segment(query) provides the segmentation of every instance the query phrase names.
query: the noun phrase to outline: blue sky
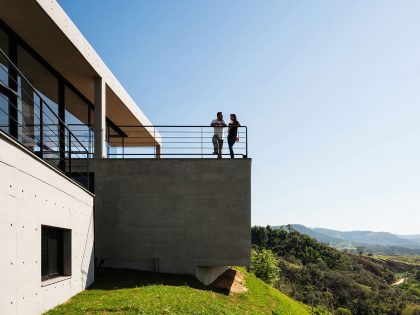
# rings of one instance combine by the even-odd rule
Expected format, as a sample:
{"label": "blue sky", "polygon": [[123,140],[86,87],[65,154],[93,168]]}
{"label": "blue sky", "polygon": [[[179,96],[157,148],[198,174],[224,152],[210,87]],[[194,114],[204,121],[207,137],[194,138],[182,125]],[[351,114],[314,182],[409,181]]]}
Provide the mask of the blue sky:
{"label": "blue sky", "polygon": [[92,0],[86,1],[62,0],[58,1],[144,112],[154,124],[208,124],[216,112],[237,113],[240,122],[249,127],[250,155],[253,159],[252,186],[252,224],[273,225],[293,223],[347,230],[364,230],[387,231],[403,234],[420,233],[420,40],[420,1],[346,1],[214,0],[106,1]]}

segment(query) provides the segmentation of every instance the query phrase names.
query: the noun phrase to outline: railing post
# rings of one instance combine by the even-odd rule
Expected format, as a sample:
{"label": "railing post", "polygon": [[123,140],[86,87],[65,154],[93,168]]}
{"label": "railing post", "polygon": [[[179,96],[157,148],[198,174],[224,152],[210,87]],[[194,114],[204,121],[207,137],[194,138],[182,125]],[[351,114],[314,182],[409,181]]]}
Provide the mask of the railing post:
{"label": "railing post", "polygon": [[69,160],[68,164],[69,170],[68,174],[70,175],[68,175],[71,179],[72,177],[72,160],[71,153],[72,155],[71,138],[71,133],[69,132],[68,149],[68,160]]}
{"label": "railing post", "polygon": [[203,128],[201,125],[201,158],[203,158]]}
{"label": "railing post", "polygon": [[248,156],[248,137],[247,130],[247,126],[245,126],[246,140],[246,154],[244,158],[247,158]]}
{"label": "railing post", "polygon": [[[92,132],[93,132],[91,127],[93,126],[89,125],[88,126],[88,135],[89,133],[88,139],[89,143],[88,148],[88,159],[92,157],[93,157],[92,151],[93,147],[93,143]],[[89,112],[90,114],[90,111]]]}
{"label": "railing post", "polygon": [[[154,147],[154,154],[156,159],[158,158],[157,153],[157,143]],[[153,126],[153,138],[156,142],[155,131],[155,126]],[[160,151],[159,153],[159,158],[160,156]]]}
{"label": "railing post", "polygon": [[58,137],[59,157],[60,160],[59,163],[59,169],[63,172],[65,173],[65,128],[64,123],[60,120],[58,124]]}
{"label": "railing post", "polygon": [[40,99],[40,118],[39,116],[40,122],[40,137],[39,141],[40,149],[40,158],[43,158],[44,143],[43,142],[43,101],[44,100]]}
{"label": "railing post", "polygon": [[87,180],[87,188],[90,192],[91,191],[90,182],[90,167],[89,156],[89,152],[90,151],[86,150],[86,156],[87,166],[86,164],[87,170],[86,172],[87,176],[86,174]]}
{"label": "railing post", "polygon": [[161,147],[158,143],[155,147],[156,155],[156,159],[160,159],[161,157]]}
{"label": "railing post", "polygon": [[64,82],[61,80],[59,80],[58,93],[58,119],[59,117],[58,126],[58,138],[59,155],[60,159],[59,163],[59,167],[64,173],[65,171],[65,123],[64,125],[65,117],[65,104],[64,106],[65,98],[65,94],[64,96],[65,91]]}

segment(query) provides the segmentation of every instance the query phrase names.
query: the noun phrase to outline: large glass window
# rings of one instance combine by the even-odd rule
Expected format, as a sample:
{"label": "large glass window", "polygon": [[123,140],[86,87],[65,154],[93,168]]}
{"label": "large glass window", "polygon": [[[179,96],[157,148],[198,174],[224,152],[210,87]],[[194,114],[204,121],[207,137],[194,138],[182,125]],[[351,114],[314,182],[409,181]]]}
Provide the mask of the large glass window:
{"label": "large glass window", "polygon": [[1,49],[3,53],[0,53],[0,65],[1,69],[0,70],[0,82],[7,86],[8,84],[8,77],[7,75],[8,71],[7,67],[7,63],[3,54],[8,55],[9,51],[9,38],[7,34],[3,31],[0,28],[0,49]]}
{"label": "large glass window", "polygon": [[[30,148],[32,140],[34,147],[42,145],[43,149],[43,157],[48,160],[53,165],[58,166],[60,162],[60,142],[58,112],[58,79],[52,74],[23,48],[19,45],[17,55],[19,69],[28,81],[20,78],[18,86],[18,94],[20,95],[18,103],[19,121],[19,140]],[[42,129],[43,143],[39,144],[33,139],[40,139],[40,134]],[[42,127],[41,126],[41,111],[42,113]],[[42,98],[43,104],[40,103]]]}
{"label": "large glass window", "polygon": [[65,89],[65,102],[64,100],[66,110],[65,114],[65,118],[66,124],[74,125],[78,124],[89,125],[89,105],[71,89],[66,86]]}
{"label": "large glass window", "polygon": [[[91,152],[93,145],[93,138],[92,129],[90,123],[91,116],[90,111],[91,110],[89,104],[85,101],[69,87],[65,86],[65,102],[64,100],[65,108],[65,122],[69,129],[77,139],[79,141],[74,141],[73,145],[79,147],[74,151],[83,150],[79,145],[81,144],[87,149]],[[85,157],[83,155],[76,155],[75,158]]]}
{"label": "large glass window", "polygon": [[0,48],[2,52],[0,52],[0,128],[9,133],[8,122],[8,112],[9,114],[8,105],[8,97],[6,92],[6,88],[8,85],[8,68],[7,64],[6,59],[3,55],[3,53],[8,55],[9,47],[9,39],[6,33],[0,29]]}

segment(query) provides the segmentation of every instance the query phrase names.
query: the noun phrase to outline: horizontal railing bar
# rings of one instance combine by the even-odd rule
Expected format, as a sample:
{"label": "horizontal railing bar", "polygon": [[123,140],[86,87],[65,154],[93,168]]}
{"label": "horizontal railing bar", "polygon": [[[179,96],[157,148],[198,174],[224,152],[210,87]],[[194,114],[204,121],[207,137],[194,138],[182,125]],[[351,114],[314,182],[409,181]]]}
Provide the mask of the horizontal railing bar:
{"label": "horizontal railing bar", "polygon": [[[118,125],[119,128],[143,128],[151,128],[155,127],[157,128],[168,127],[172,128],[185,127],[195,127],[199,128],[203,127],[212,128],[219,128],[217,127],[216,127],[208,125],[146,125],[142,126],[136,125]],[[240,128],[247,128],[247,126],[246,125],[243,125],[239,126],[236,127]],[[228,126],[223,127],[226,128],[228,128]]]}
{"label": "horizontal railing bar", "polygon": [[[162,153],[159,155],[180,155],[199,156],[203,155],[210,156],[217,156],[217,154],[205,153]],[[149,155],[153,156],[156,154],[154,153],[117,153],[119,154],[113,153],[115,154],[108,154],[108,156],[112,156],[119,155],[123,156],[127,155],[128,156],[144,155]],[[221,155],[226,156],[231,154],[228,153],[223,153],[219,155]],[[233,155],[239,155],[243,156],[245,154],[240,154],[236,153]]]}

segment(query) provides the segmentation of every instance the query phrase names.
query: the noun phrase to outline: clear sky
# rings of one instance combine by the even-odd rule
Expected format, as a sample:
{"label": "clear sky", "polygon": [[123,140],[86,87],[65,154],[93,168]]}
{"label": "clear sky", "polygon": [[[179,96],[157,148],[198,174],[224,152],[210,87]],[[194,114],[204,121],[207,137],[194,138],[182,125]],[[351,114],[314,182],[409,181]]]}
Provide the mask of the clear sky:
{"label": "clear sky", "polygon": [[358,1],[204,0],[114,1],[92,0],[86,1],[60,0],[62,6],[144,112],[154,124],[208,124],[217,111],[237,113],[240,123],[248,126],[250,155],[253,159],[252,184],[252,225],[278,225],[292,223],[346,230],[364,230],[387,231],[403,234],[420,233],[420,1]]}

